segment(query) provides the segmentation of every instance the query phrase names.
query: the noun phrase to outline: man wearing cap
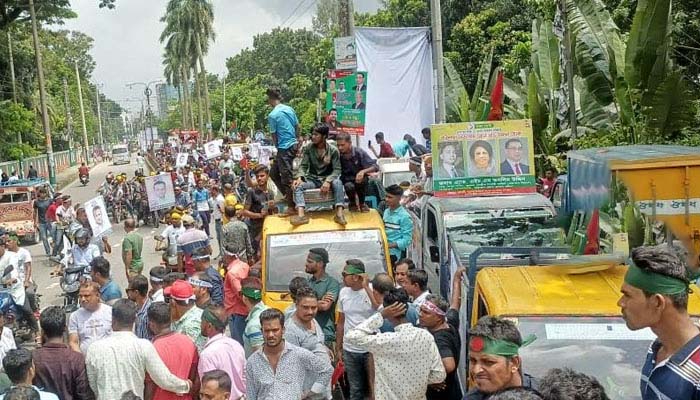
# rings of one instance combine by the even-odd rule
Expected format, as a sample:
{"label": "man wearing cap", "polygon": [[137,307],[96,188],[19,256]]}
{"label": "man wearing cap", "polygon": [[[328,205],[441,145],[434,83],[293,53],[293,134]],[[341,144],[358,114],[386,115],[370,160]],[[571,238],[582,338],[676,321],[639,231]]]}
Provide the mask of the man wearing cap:
{"label": "man wearing cap", "polygon": [[162,231],[160,235],[154,238],[157,242],[156,251],[164,250],[163,259],[169,267],[176,267],[178,262],[177,258],[178,256],[177,241],[180,235],[185,232],[185,229],[182,225],[181,219],[182,217],[180,213],[173,211],[170,215],[170,224]]}
{"label": "man wearing cap", "polygon": [[308,280],[309,284],[314,290],[319,301],[316,320],[322,328],[325,338],[326,345],[333,349],[335,344],[336,334],[335,318],[336,312],[336,305],[340,291],[340,284],[337,280],[326,273],[326,267],[329,262],[329,256],[327,251],[323,248],[311,248],[306,259],[305,272],[312,275]]}
{"label": "man wearing cap", "polygon": [[364,264],[360,260],[352,259],[347,261],[342,273],[344,285],[339,294],[338,301],[338,318],[336,332],[336,358],[345,362],[350,392],[349,400],[363,400],[368,393],[370,385],[369,376],[369,352],[361,347],[345,341],[343,336],[359,325],[375,313],[375,308],[373,304],[373,295],[367,281]]}
{"label": "man wearing cap", "polygon": [[171,287],[165,287],[164,293],[167,301],[169,299],[171,314],[173,321],[172,325],[173,331],[181,333],[191,338],[200,351],[203,347],[206,339],[201,335],[201,323],[202,309],[195,306],[195,296],[191,284],[183,280],[176,280]]}
{"label": "man wearing cap", "polygon": [[407,248],[411,245],[413,232],[413,222],[408,212],[400,203],[403,193],[403,189],[398,185],[394,184],[385,189],[386,193],[385,201],[387,206],[383,215],[388,245],[392,262],[393,263],[405,257]]}
{"label": "man wearing cap", "polygon": [[323,196],[331,190],[334,197],[334,204],[336,211],[334,222],[344,226],[347,222],[343,214],[345,193],[340,177],[342,171],[339,152],[335,146],[329,145],[326,141],[329,130],[328,126],[324,124],[318,124],[313,130],[311,137],[312,143],[304,148],[302,161],[292,186],[297,214],[290,219],[290,223],[295,226],[309,223],[309,219],[305,212],[305,206],[304,191],[319,188]]}
{"label": "man wearing cap", "polygon": [[[424,400],[428,385],[442,383],[446,375],[438,349],[432,335],[426,330],[413,326],[406,318],[406,313],[410,299],[403,289],[392,288],[384,295],[382,311],[374,314],[347,333],[345,339],[348,344],[372,353],[375,370],[374,381],[376,398],[390,400]],[[385,318],[395,326],[395,332],[375,333],[384,323]]]}
{"label": "man wearing cap", "polygon": [[532,343],[536,338],[532,335],[523,340],[519,331],[512,321],[491,316],[483,316],[469,332],[468,354],[469,358],[469,380],[475,383],[475,387],[466,394],[465,400],[486,400],[495,392],[510,388],[519,387],[536,388],[534,379],[530,375],[522,373],[522,361],[519,355],[519,349]]}
{"label": "man wearing cap", "polygon": [[650,328],[657,338],[652,344],[648,352],[643,366],[640,386],[642,399],[648,400],[665,399],[688,399],[700,397],[700,377],[696,371],[700,370],[700,332],[688,313],[688,300],[690,291],[685,262],[675,252],[672,248],[665,244],[660,246],[638,247],[632,251],[628,269],[621,289],[622,295],[618,303],[628,328],[632,330]]}
{"label": "man wearing cap", "polygon": [[246,358],[259,349],[263,345],[264,340],[261,328],[260,314],[269,307],[262,302],[262,283],[259,278],[252,277],[248,277],[241,282],[241,295],[243,302],[248,310],[248,316],[246,319],[246,325],[243,336],[244,347]]}
{"label": "man wearing cap", "polygon": [[214,370],[224,370],[232,382],[229,400],[238,400],[246,393],[245,370],[246,359],[244,350],[240,343],[224,335],[228,317],[226,312],[222,307],[210,306],[203,310],[201,328],[202,332],[208,339],[201,353],[198,368],[198,372],[200,379],[208,372]]}
{"label": "man wearing cap", "polygon": [[222,245],[226,248],[235,249],[234,251],[240,259],[247,260],[249,264],[253,264],[253,259],[255,255],[251,241],[251,237],[248,229],[248,225],[237,217],[237,214],[242,207],[240,204],[234,207],[226,206],[224,212],[228,220],[222,231],[223,235]]}
{"label": "man wearing cap", "polygon": [[124,222],[124,229],[126,233],[122,243],[122,259],[124,263],[127,280],[130,278],[141,274],[143,270],[143,261],[142,256],[143,242],[143,238],[136,230],[136,221],[132,218],[127,218]]}
{"label": "man wearing cap", "polygon": [[194,265],[192,257],[195,252],[200,249],[204,249],[208,255],[212,253],[208,235],[204,231],[196,229],[194,218],[186,213],[182,218],[182,223],[185,229],[184,233],[180,234],[177,240],[178,256],[178,271],[185,272],[189,275],[194,274]]}
{"label": "man wearing cap", "polygon": [[159,265],[154,267],[150,269],[149,274],[149,279],[151,287],[149,291],[149,297],[152,302],[164,302],[164,295],[163,291],[164,285],[164,279],[167,273],[167,271],[165,267]]}
{"label": "man wearing cap", "polygon": [[243,345],[243,334],[245,329],[248,310],[241,297],[241,282],[248,277],[250,270],[250,265],[240,259],[236,249],[231,247],[225,247],[223,261],[227,271],[225,276],[224,285],[224,303],[225,309],[230,317],[230,334],[233,339]]}

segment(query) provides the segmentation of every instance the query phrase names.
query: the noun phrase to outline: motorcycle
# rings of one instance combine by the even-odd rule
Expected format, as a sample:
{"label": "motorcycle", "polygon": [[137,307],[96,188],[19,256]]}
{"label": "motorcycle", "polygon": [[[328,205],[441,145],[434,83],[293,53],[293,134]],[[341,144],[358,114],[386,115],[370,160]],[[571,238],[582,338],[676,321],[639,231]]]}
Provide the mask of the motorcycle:
{"label": "motorcycle", "polygon": [[50,259],[60,265],[61,273],[59,285],[62,290],[61,296],[64,297],[64,304],[63,306],[64,312],[69,313],[76,311],[79,307],[79,290],[81,283],[90,279],[90,267],[86,265],[74,265],[70,253],[70,248],[65,246],[60,259]]}
{"label": "motorcycle", "polygon": [[81,182],[82,186],[86,186],[89,181],[89,179],[88,175],[82,174],[79,176],[80,184]]}
{"label": "motorcycle", "polygon": [[[17,318],[23,313],[19,310],[19,306],[14,301],[9,291],[9,285],[3,284],[0,293],[0,312],[3,313],[5,321],[5,326],[11,329],[18,345],[25,342],[33,342],[34,339],[31,328],[25,318]],[[2,280],[5,281],[10,274],[14,266],[10,265],[3,270]]]}

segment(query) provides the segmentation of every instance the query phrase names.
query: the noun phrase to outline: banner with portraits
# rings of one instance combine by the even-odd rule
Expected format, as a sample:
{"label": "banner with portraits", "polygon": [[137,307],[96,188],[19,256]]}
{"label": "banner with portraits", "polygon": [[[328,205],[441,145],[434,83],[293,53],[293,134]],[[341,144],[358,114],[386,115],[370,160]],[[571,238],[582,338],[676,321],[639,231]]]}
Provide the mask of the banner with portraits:
{"label": "banner with portraits", "polygon": [[329,70],[326,85],[326,122],[329,127],[329,132],[332,137],[340,133],[363,136],[364,134],[367,92],[367,72],[363,71],[359,71],[355,72],[346,70]]}
{"label": "banner with portraits", "polygon": [[145,177],[145,182],[146,190],[150,211],[166,209],[175,205],[175,197],[172,179],[170,173],[162,173],[158,175]]}
{"label": "banner with portraits", "polygon": [[509,120],[507,121],[487,121],[463,123],[439,124],[431,126],[431,132],[433,167],[433,190],[437,197],[464,197],[498,195],[536,192],[536,184],[532,125],[530,120]]}
{"label": "banner with portraits", "polygon": [[98,196],[86,202],[84,205],[88,220],[93,236],[97,238],[101,237],[112,232],[112,228],[106,208],[103,196]]}

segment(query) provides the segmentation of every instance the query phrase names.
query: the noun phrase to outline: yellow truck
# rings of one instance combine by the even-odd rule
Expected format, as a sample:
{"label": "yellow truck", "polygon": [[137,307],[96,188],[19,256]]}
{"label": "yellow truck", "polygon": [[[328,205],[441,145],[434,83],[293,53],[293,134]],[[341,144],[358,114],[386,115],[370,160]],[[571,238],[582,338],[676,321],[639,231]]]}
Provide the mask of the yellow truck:
{"label": "yellow truck", "polygon": [[346,260],[355,258],[363,261],[370,277],[379,272],[392,273],[383,221],[377,211],[371,210],[367,213],[356,213],[346,212],[347,225],[343,228],[333,221],[334,211],[322,211],[310,213],[310,223],[295,227],[291,225],[288,218],[277,216],[266,217],[263,227],[261,246],[262,251],[261,264],[261,276],[263,283],[263,301],[269,306],[284,310],[292,303],[288,293],[288,286],[291,279],[298,276],[309,277],[305,272],[305,263],[309,249],[319,247],[325,248],[329,254],[330,261],[326,270],[329,275],[342,282],[341,272]]}

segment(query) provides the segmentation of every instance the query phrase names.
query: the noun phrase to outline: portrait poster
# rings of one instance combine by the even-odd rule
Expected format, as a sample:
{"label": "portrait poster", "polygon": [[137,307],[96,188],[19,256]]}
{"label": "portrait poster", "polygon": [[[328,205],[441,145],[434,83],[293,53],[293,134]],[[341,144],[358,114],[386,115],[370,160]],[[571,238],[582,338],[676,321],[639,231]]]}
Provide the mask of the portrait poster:
{"label": "portrait poster", "polygon": [[260,156],[260,151],[261,147],[262,147],[260,143],[252,143],[250,144],[249,145],[249,151],[248,155],[253,159],[258,159]]}
{"label": "portrait poster", "polygon": [[98,196],[86,202],[84,206],[93,235],[95,238],[101,237],[112,232],[112,228],[106,208],[103,196]]}
{"label": "portrait poster", "polygon": [[223,141],[219,139],[205,143],[204,147],[206,159],[212,159],[218,157],[222,155],[221,148]]}
{"label": "portrait poster", "polygon": [[463,123],[439,124],[431,126],[431,135],[433,154],[433,189],[436,197],[465,197],[528,193],[536,192],[536,181],[534,161],[533,132],[531,120],[509,120],[507,121],[487,121]]}
{"label": "portrait poster", "polygon": [[239,146],[234,146],[230,147],[232,159],[235,161],[239,161],[243,159],[243,148]]}
{"label": "portrait poster", "polygon": [[265,165],[269,167],[270,165],[270,161],[272,157],[274,148],[271,146],[262,146],[259,153],[259,163]]}
{"label": "portrait poster", "polygon": [[165,209],[175,205],[175,197],[172,179],[170,174],[166,173],[162,173],[158,175],[145,177],[145,184],[150,211]]}
{"label": "portrait poster", "polygon": [[353,70],[357,68],[357,55],[354,35],[353,36],[343,37],[334,38],[334,52],[336,69],[343,70]]}
{"label": "portrait poster", "polygon": [[187,165],[189,157],[189,153],[178,153],[176,159],[176,168],[181,168]]}
{"label": "portrait poster", "polygon": [[168,138],[168,142],[170,145],[170,146],[174,148],[179,147],[179,141],[177,137],[178,136],[169,136]]}
{"label": "portrait poster", "polygon": [[326,122],[329,127],[329,132],[332,137],[341,133],[363,136],[364,134],[367,92],[367,75],[366,71],[329,70],[326,84]]}

